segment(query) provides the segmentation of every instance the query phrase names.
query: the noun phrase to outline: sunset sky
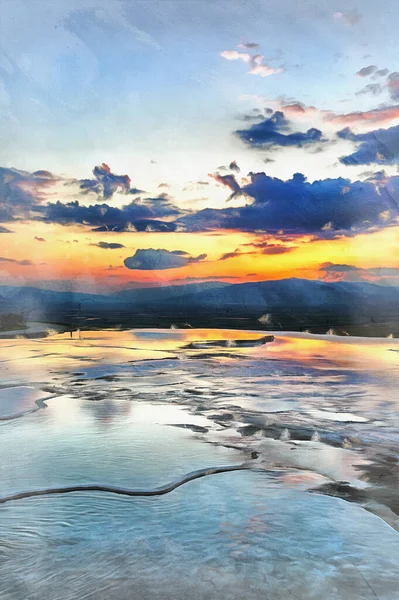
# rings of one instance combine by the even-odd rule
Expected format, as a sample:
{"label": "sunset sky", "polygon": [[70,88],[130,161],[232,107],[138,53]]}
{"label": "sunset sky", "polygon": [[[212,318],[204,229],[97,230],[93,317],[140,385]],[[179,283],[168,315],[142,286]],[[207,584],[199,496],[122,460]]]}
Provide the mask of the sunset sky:
{"label": "sunset sky", "polygon": [[238,282],[296,277],[334,281],[360,281],[399,286],[399,11],[398,0],[344,2],[336,0],[123,1],[115,0],[0,0],[0,285],[34,285],[51,289],[73,289],[101,293],[130,287],[214,280]]}

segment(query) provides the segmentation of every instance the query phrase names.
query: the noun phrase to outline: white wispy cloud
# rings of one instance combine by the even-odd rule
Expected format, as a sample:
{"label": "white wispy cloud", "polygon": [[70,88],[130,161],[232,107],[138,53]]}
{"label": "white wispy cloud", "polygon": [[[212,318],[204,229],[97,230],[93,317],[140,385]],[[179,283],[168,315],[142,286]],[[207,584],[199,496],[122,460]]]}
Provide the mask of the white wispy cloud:
{"label": "white wispy cloud", "polygon": [[248,73],[252,75],[257,75],[261,77],[266,77],[275,74],[281,73],[283,71],[282,67],[277,69],[269,65],[263,63],[264,56],[260,54],[252,55],[248,53],[243,52],[239,52],[235,50],[225,50],[220,53],[222,57],[229,61],[240,60],[244,62],[249,65]]}

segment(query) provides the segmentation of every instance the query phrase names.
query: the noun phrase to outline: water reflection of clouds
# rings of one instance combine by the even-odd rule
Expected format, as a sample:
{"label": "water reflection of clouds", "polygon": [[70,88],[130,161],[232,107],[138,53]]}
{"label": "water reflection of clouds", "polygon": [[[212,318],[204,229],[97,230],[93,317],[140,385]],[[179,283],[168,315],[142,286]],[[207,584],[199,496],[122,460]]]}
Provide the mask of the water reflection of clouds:
{"label": "water reflection of clouds", "polygon": [[83,404],[81,408],[90,413],[97,420],[102,424],[105,425],[109,424],[115,420],[115,418],[128,417],[132,408],[131,401],[117,402],[108,399],[100,401],[88,401]]}
{"label": "water reflection of clouds", "polygon": [[[21,554],[21,520],[28,520],[32,526],[58,540],[60,521],[74,524],[62,533],[72,549],[58,556],[60,568],[55,575],[51,562],[58,550],[46,543],[40,560],[30,554],[31,577],[43,578],[47,575],[63,585],[71,570],[82,586],[92,577],[84,594],[91,595],[106,571],[108,575],[122,555],[116,569],[128,578],[139,569],[152,577],[154,556],[165,566],[165,575],[186,583],[190,569],[212,579],[212,591],[223,598],[224,583],[232,573],[241,574],[248,564],[248,581],[258,585],[258,571],[265,580],[265,594],[277,592],[286,577],[313,585],[314,570],[326,579],[325,562],[331,558],[347,568],[348,552],[358,560],[359,555],[377,579],[381,574],[377,555],[384,556],[386,572],[396,568],[381,540],[390,536],[382,521],[352,505],[301,492],[329,477],[359,483],[366,456],[357,445],[341,447],[347,431],[366,442],[369,434],[383,437],[394,420],[398,359],[393,340],[355,340],[283,335],[268,345],[238,350],[248,359],[232,358],[237,350],[230,347],[231,357],[222,361],[216,356],[220,349],[210,350],[207,360],[177,361],[173,356],[185,356],[182,345],[192,340],[259,338],[260,332],[170,330],[129,332],[90,332],[78,341],[61,335],[44,340],[16,340],[14,344],[0,342],[2,376],[17,381],[36,380],[36,388],[53,385],[68,393],[48,401],[48,408],[3,428],[2,493],[63,483],[97,481],[136,487],[154,487],[198,467],[242,462],[243,453],[223,447],[232,441],[247,451],[256,447],[261,453],[253,468],[266,469],[264,473],[243,472],[206,478],[161,499],[133,501],[97,494],[11,504],[2,527],[8,535],[11,517],[15,519],[14,535],[19,545],[9,565],[24,572],[27,562]],[[208,427],[207,444],[190,430],[166,425],[191,424]],[[107,544],[95,556],[90,554],[90,541],[107,531]],[[285,428],[290,431],[292,440],[267,438],[267,433],[278,438]],[[385,428],[363,420],[376,413]],[[255,433],[241,434],[242,427],[253,423]],[[337,422],[359,414],[358,423]],[[231,567],[230,575],[219,565],[222,560]],[[76,545],[72,536],[81,536],[86,542]],[[322,597],[325,581],[314,596]],[[83,565],[85,573],[79,580],[79,565]],[[271,480],[269,468],[280,474]],[[315,430],[320,438],[309,440]],[[50,564],[45,575],[43,564]]]}
{"label": "water reflection of clouds", "polygon": [[[61,393],[102,402],[126,399],[130,401],[139,394],[141,400],[149,402],[159,399],[165,402],[189,402],[194,410],[201,401],[204,412],[217,403],[222,409],[231,404],[244,423],[248,412],[271,414],[284,413],[280,419],[312,419],[312,424],[326,421],[327,415],[334,423],[349,409],[355,416],[357,412],[369,419],[379,417],[387,398],[397,398],[393,392],[398,383],[398,356],[396,352],[388,352],[396,342],[392,340],[358,340],[332,336],[278,335],[273,343],[249,348],[229,348],[230,358],[223,360],[219,357],[220,349],[210,347],[205,360],[191,350],[192,360],[176,360],[189,354],[182,349],[182,340],[186,343],[191,340],[255,339],[260,337],[260,332],[243,332],[231,330],[151,330],[109,331],[84,332],[83,340],[71,340],[65,333],[41,340],[16,340],[11,346],[8,340],[0,341],[0,357],[3,381],[9,384],[31,383],[63,386]],[[117,418],[120,406],[109,404],[100,408],[98,420],[108,422]],[[313,412],[322,406],[332,415]],[[243,353],[247,358],[244,362],[240,357]]]}

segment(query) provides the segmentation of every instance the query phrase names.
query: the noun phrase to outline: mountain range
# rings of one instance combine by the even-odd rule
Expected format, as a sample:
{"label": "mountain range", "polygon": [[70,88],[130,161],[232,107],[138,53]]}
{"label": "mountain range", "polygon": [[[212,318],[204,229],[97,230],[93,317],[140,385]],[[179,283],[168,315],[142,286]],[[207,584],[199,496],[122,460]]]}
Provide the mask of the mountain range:
{"label": "mountain range", "polygon": [[360,282],[328,282],[292,278],[283,280],[233,284],[218,282],[194,283],[184,285],[131,289],[120,291],[109,295],[47,290],[33,287],[0,286],[0,314],[13,313],[23,314],[26,319],[71,325],[81,322],[95,326],[109,325],[136,326],[168,326],[175,322],[189,323],[193,326],[233,326],[238,327],[292,330],[336,328],[367,327],[370,331],[384,327],[397,330],[399,325],[399,288]]}

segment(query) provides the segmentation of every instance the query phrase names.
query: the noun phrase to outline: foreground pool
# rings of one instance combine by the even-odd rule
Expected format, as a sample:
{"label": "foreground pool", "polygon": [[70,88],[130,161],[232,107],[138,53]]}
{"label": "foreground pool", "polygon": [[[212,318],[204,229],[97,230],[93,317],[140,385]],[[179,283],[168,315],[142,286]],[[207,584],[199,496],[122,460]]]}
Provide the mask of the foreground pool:
{"label": "foreground pool", "polygon": [[156,488],[198,469],[245,464],[247,470],[222,473],[189,482],[162,497],[130,498],[104,492],[78,492],[28,498],[0,504],[0,597],[6,600],[99,598],[132,599],[179,598],[341,600],[364,599],[396,600],[399,587],[398,407],[399,347],[395,340],[367,340],[329,336],[277,335],[274,342],[258,345],[246,344],[264,335],[258,332],[214,331],[209,330],[82,332],[80,340],[61,334],[39,340],[0,340],[2,422],[0,426],[1,473],[0,498],[14,493],[66,486],[97,484],[146,489]]}

